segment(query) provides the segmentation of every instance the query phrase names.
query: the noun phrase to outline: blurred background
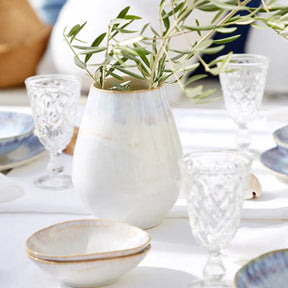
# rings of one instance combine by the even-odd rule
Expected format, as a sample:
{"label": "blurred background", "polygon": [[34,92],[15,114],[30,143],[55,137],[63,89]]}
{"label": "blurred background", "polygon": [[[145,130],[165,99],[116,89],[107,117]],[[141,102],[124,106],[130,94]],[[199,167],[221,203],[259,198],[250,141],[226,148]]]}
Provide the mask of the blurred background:
{"label": "blurred background", "polygon": [[[138,1],[130,0],[6,0],[0,0],[0,49],[0,105],[27,105],[28,101],[23,83],[26,77],[37,74],[62,73],[76,74],[82,78],[83,84],[83,100],[87,95],[91,81],[74,63],[72,54],[63,40],[63,29],[67,26],[71,28],[74,24],[88,22],[81,36],[88,41],[105,30],[110,19],[115,17],[122,8],[131,5],[131,13],[142,16],[144,22],[157,23],[158,1],[154,0]],[[270,58],[270,64],[263,107],[284,105],[288,104],[288,40],[281,37],[271,30],[250,28],[249,26],[241,26],[238,31],[242,36],[232,43],[226,46],[226,49],[220,53],[225,54],[231,51],[235,53],[252,53],[265,55]],[[169,91],[169,99],[172,107],[194,107],[195,105],[180,92],[178,86],[174,85]],[[210,77],[202,81],[207,89],[216,88],[215,96],[221,96],[221,92],[217,77]],[[224,108],[222,100],[216,102],[198,105],[197,108]],[[212,13],[211,16],[196,14],[201,24],[208,23],[213,17]],[[220,55],[210,55],[206,58],[207,62]],[[252,0],[251,6],[258,5],[261,0]],[[280,0],[279,3],[286,4],[286,0]],[[220,37],[216,33],[213,38]],[[201,73],[200,69],[195,73]],[[178,46],[184,43],[177,43]]]}

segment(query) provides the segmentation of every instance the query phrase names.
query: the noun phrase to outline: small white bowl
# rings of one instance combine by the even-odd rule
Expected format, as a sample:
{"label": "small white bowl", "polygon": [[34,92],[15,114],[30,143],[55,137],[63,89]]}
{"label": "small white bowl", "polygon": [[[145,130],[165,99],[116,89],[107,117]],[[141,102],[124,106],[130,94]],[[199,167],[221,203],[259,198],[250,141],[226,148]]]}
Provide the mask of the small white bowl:
{"label": "small white bowl", "polygon": [[27,254],[34,263],[40,268],[51,275],[64,282],[65,285],[75,287],[96,287],[103,286],[114,283],[121,277],[127,273],[142,261],[151,248],[150,243],[143,251],[136,254],[112,258],[101,259],[80,261],[50,261],[37,258],[28,253]]}
{"label": "small white bowl", "polygon": [[48,227],[38,231],[28,238],[26,242],[26,252],[33,256],[44,260],[59,261],[79,261],[91,259],[100,259],[116,257],[134,254],[140,252],[149,244],[151,239],[149,234],[145,231],[137,227],[127,224],[108,220],[92,219],[76,220],[59,223]]}

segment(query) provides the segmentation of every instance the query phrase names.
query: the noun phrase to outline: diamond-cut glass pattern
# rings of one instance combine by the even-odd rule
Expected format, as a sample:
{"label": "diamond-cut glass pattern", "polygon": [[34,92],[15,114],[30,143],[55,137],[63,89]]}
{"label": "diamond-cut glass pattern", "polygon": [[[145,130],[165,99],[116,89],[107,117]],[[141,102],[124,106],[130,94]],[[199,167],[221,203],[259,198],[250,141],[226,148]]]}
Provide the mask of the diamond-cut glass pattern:
{"label": "diamond-cut glass pattern", "polygon": [[218,251],[227,246],[236,233],[240,219],[240,213],[244,198],[244,194],[247,187],[250,163],[245,157],[223,153],[218,154],[212,153],[202,153],[198,155],[194,154],[188,155],[185,160],[184,175],[184,180],[188,211],[192,231],[196,240],[210,251]]}
{"label": "diamond-cut glass pattern", "polygon": [[47,150],[53,151],[55,152],[63,150],[69,142],[73,133],[76,106],[75,104],[78,99],[79,92],[74,85],[67,85],[69,80],[65,79],[58,79],[53,80],[44,80],[38,85],[31,86],[30,99],[35,123],[36,133],[40,140]]}
{"label": "diamond-cut glass pattern", "polygon": [[238,125],[245,124],[254,119],[257,111],[261,105],[264,91],[268,64],[268,60],[265,58],[257,55],[243,54],[236,54],[231,58],[231,62],[227,64],[226,69],[227,72],[219,74],[226,108],[232,118]]}

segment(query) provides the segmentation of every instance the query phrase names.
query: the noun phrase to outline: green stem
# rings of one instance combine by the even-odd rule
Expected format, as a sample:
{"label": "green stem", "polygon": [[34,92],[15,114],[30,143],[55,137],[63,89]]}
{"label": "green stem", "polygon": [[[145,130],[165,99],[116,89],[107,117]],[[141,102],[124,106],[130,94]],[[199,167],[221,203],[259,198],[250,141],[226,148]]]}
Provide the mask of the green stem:
{"label": "green stem", "polygon": [[[223,25],[225,23],[232,17],[236,14],[238,10],[234,10],[232,11],[226,15],[223,19],[218,22],[217,26],[219,25]],[[203,42],[210,38],[215,32],[214,30],[210,30],[203,38],[202,37],[199,41],[194,47],[195,48],[201,44]],[[241,6],[245,6],[253,0],[246,0],[240,3]]]}
{"label": "green stem", "polygon": [[182,21],[182,19],[185,19],[186,15],[191,13],[193,9],[189,9],[189,11],[187,12],[178,19],[175,19],[174,23],[173,24],[168,30],[166,34],[164,40],[162,36],[161,38],[161,42],[159,47],[155,56],[155,59],[151,68],[151,75],[150,79],[149,88],[151,88],[153,87],[154,79],[156,71],[156,68],[158,64],[160,58],[163,53],[163,50],[166,55],[167,55],[165,47],[170,40],[175,34],[174,33],[174,29],[180,24],[178,23]]}
{"label": "green stem", "polygon": [[[186,34],[184,31],[180,30],[182,32],[173,35],[173,31],[177,26],[179,30],[179,24],[186,15],[185,13],[180,19],[176,19],[173,24],[170,28],[166,35],[166,37],[167,35],[166,42],[168,38],[169,40],[173,37]],[[224,24],[232,17],[236,14],[238,10],[234,10],[230,12],[219,21],[216,26],[220,26]],[[212,37],[212,36],[215,32],[214,30],[210,30],[204,37],[200,39],[198,43],[193,47],[194,51],[198,49],[196,48],[202,43]],[[253,0],[246,0],[242,2],[240,0],[238,4],[238,5],[245,6],[251,2]],[[199,54],[195,53],[202,65],[207,68],[206,64],[200,56]],[[175,78],[180,85],[181,90],[183,88],[179,79],[175,71],[173,73]],[[164,46],[165,45],[160,45],[158,52],[162,50]],[[194,9],[192,8],[186,13],[192,13]],[[171,65],[172,64],[173,65],[169,57],[167,57]],[[191,34],[191,31],[187,32]],[[157,62],[156,60],[155,58],[155,62]],[[166,55],[168,54],[167,52]]]}
{"label": "green stem", "polygon": [[[69,41],[67,37],[67,34],[66,36],[64,32],[63,35],[63,36],[66,42],[76,58],[80,61],[81,61],[78,55],[73,48]],[[86,66],[85,68],[84,68],[87,73],[88,73],[89,77],[91,77],[95,82],[95,80],[92,74],[87,68]]]}
{"label": "green stem", "polygon": [[174,11],[175,11],[174,1],[172,0],[170,0],[171,6],[172,7],[174,22],[176,20],[176,16]]}
{"label": "green stem", "polygon": [[105,59],[103,65],[102,71],[101,82],[100,84],[102,89],[104,89],[105,81],[106,72],[107,68],[108,61],[109,49],[110,36],[111,32],[111,27],[109,23],[108,27],[107,36],[106,46],[105,55]]}
{"label": "green stem", "polygon": [[261,0],[261,2],[263,6],[263,8],[264,8],[266,12],[270,14],[270,12],[264,0]]}

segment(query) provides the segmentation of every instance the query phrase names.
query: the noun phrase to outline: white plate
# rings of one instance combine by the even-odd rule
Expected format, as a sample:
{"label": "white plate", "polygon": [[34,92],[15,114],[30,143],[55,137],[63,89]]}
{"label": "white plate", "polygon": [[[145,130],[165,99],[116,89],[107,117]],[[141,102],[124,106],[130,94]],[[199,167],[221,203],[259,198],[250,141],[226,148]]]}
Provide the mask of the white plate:
{"label": "white plate", "polygon": [[24,140],[22,144],[17,149],[5,154],[0,156],[0,171],[2,171],[20,166],[29,162],[35,159],[41,155],[45,150],[44,146],[41,144],[37,137],[33,134],[31,134],[28,138]]}
{"label": "white plate", "polygon": [[288,181],[288,155],[281,152],[278,147],[274,147],[264,152],[260,155],[260,162],[274,174],[282,180]]}

